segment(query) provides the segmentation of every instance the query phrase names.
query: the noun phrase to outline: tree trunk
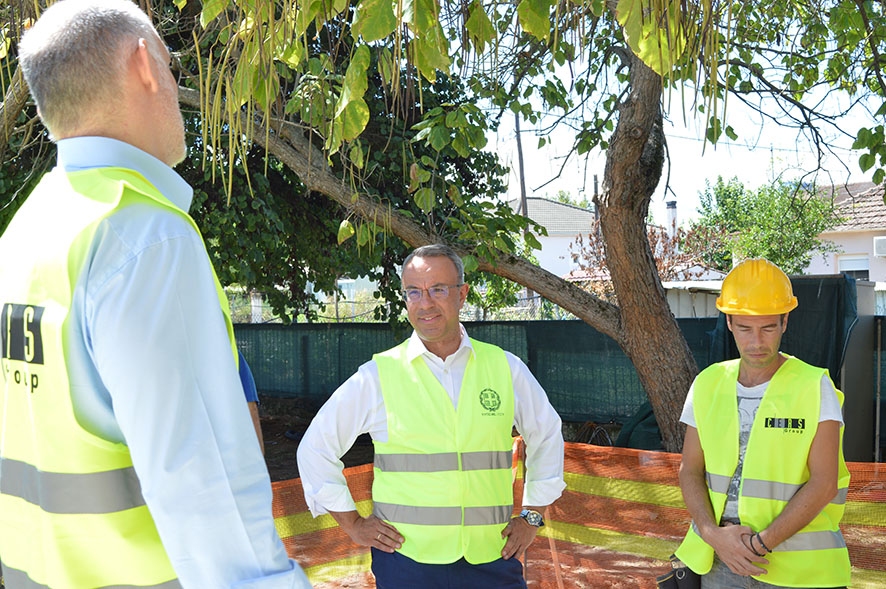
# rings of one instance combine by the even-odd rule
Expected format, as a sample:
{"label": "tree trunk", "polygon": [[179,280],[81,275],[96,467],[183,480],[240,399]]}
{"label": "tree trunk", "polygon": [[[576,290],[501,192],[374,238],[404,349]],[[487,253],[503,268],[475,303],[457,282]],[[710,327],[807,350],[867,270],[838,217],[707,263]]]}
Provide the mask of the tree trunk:
{"label": "tree trunk", "polygon": [[[651,195],[661,175],[663,146],[660,106],[661,86],[658,76],[637,60],[638,66],[631,71],[642,71],[630,101],[624,108],[608,156],[601,210],[601,222],[607,242],[607,256],[612,256],[610,270],[620,304],[619,308],[523,259],[509,254],[500,254],[495,265],[480,260],[480,269],[509,279],[533,290],[581,319],[597,330],[613,338],[633,362],[661,427],[665,449],[678,452],[682,443],[682,430],[678,420],[683,400],[697,368],[686,343],[670,311],[654,265],[647,238],[645,221]],[[309,190],[322,193],[351,211],[386,228],[415,248],[441,239],[411,219],[362,194],[354,197],[347,182],[333,171],[320,151],[311,145],[301,129],[274,120],[270,133],[259,122],[253,121],[253,139],[296,173]],[[179,96],[182,104],[201,108],[199,91],[180,87]],[[652,128],[656,128],[651,148],[645,147]],[[464,255],[468,250],[455,246]]]}
{"label": "tree trunk", "polygon": [[607,263],[618,301],[625,337],[623,348],[632,361],[649,399],[661,430],[665,448],[674,453],[681,449],[683,434],[679,419],[683,400],[697,371],[695,361],[671,312],[657,272],[647,235],[646,222],[650,200],[661,176],[664,157],[664,137],[662,127],[661,100],[661,78],[630,51],[625,51],[623,57],[630,65],[630,95],[620,107],[619,119],[607,153],[603,190],[595,202],[599,208]]}

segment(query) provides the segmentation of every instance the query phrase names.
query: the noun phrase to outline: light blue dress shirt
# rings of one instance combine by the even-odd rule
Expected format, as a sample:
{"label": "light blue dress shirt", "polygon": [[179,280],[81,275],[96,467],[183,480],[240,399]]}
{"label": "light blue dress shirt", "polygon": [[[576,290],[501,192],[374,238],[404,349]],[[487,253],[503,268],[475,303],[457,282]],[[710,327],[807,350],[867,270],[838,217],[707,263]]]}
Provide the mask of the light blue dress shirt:
{"label": "light blue dress shirt", "polygon": [[[180,581],[185,588],[224,588],[286,589],[311,587],[300,567],[288,557],[273,523],[270,481],[244,397],[202,239],[181,215],[138,203],[115,212],[99,224],[84,273],[78,280],[67,324],[66,352],[75,413],[83,428],[109,441],[128,445],[147,505]],[[102,137],[79,137],[58,141],[58,166],[66,172],[102,167],[121,167],[137,171],[174,204],[187,212],[194,194],[186,182],[164,163],[126,143]]]}

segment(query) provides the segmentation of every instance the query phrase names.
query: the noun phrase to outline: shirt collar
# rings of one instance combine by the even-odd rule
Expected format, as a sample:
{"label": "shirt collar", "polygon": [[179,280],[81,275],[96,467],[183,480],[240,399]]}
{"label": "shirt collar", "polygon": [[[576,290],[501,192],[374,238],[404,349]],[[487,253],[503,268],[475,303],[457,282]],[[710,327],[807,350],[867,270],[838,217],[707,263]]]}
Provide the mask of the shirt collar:
{"label": "shirt collar", "polygon": [[175,205],[184,211],[189,211],[193,196],[193,190],[183,178],[167,165],[153,156],[127,143],[112,138],[93,136],[64,138],[57,142],[57,163],[66,173],[96,168],[115,167],[129,169],[139,173],[162,194]]}
{"label": "shirt collar", "polygon": [[[417,358],[423,355],[438,357],[428,350],[416,331],[414,330],[407,344],[407,359],[410,363]],[[470,350],[471,355],[475,354],[474,349],[463,325],[459,323],[459,327],[461,335],[461,340],[458,348],[451,356],[459,355],[465,347]]]}

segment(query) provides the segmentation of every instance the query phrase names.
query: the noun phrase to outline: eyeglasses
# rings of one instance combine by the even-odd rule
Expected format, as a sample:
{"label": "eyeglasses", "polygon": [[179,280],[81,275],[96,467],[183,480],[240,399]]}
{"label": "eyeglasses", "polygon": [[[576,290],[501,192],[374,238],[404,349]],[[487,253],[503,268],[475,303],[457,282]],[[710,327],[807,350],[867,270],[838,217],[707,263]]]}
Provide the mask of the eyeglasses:
{"label": "eyeglasses", "polygon": [[452,285],[436,285],[426,289],[418,288],[408,288],[403,290],[402,294],[406,302],[413,303],[419,302],[422,298],[424,292],[427,291],[431,299],[438,300],[446,299],[450,293],[450,289],[459,288],[463,283]]}

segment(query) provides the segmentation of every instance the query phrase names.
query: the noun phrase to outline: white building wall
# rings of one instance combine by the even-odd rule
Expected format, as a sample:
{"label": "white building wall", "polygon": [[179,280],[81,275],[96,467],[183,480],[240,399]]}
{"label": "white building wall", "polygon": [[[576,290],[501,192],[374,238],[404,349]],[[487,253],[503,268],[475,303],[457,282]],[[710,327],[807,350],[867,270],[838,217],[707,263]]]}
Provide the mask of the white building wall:
{"label": "white building wall", "polygon": [[837,245],[839,252],[814,256],[806,270],[805,274],[835,274],[839,273],[838,257],[845,255],[866,255],[869,263],[869,281],[886,281],[886,257],[873,256],[873,237],[886,235],[886,231],[859,231],[857,232],[842,232],[838,234],[823,235],[825,239]]}
{"label": "white building wall", "polygon": [[558,276],[562,277],[568,274],[573,270],[579,268],[578,264],[573,262],[571,257],[570,246],[576,239],[577,235],[554,235],[546,237],[544,236],[539,237],[539,241],[542,246],[542,250],[535,250],[532,252],[541,267]]}

